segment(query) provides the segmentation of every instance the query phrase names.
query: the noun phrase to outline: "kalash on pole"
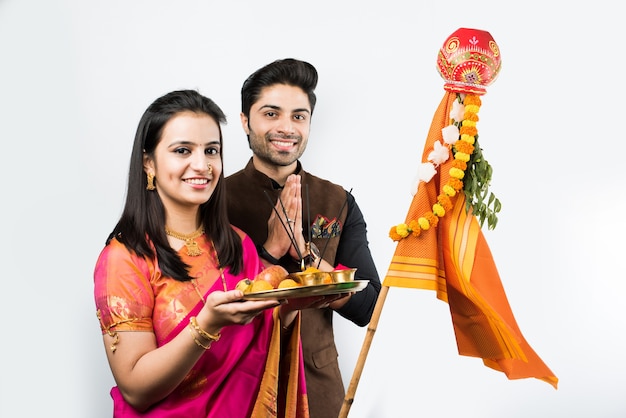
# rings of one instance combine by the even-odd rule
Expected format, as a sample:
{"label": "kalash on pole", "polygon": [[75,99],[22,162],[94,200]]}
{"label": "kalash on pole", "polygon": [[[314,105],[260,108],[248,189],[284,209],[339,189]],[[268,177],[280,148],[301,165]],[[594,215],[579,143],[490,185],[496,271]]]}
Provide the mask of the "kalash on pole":
{"label": "kalash on pole", "polygon": [[478,115],[487,87],[495,81],[501,69],[501,51],[489,32],[476,29],[460,28],[446,39],[437,56],[437,68],[444,81],[444,95],[436,110],[427,136],[418,170],[418,181],[405,221],[390,227],[389,236],[397,245],[384,281],[339,418],[347,417],[389,288],[394,287],[433,290],[438,298],[449,305],[459,355],[481,358],[486,366],[504,373],[508,379],[537,378],[557,388],[558,379],[529,345],[520,331],[509,304],[490,250],[481,229],[485,222],[490,230],[496,226],[500,202],[489,189],[492,171],[478,143]]}

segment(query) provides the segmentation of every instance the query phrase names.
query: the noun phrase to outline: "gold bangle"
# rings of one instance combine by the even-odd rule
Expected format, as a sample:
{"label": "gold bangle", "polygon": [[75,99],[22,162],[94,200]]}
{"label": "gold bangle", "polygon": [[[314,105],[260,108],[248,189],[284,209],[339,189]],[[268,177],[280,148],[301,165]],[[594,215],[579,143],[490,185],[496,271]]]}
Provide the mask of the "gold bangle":
{"label": "gold bangle", "polygon": [[221,337],[221,333],[218,332],[216,336],[207,332],[201,329],[197,323],[196,317],[192,316],[190,319],[190,323],[193,328],[197,331],[199,335],[209,341],[219,341],[220,337]]}
{"label": "gold bangle", "polygon": [[212,341],[209,342],[208,345],[203,345],[196,337],[192,328],[189,328],[189,330],[191,334],[193,339],[196,344],[197,345],[202,348],[206,351],[206,350],[210,349]]}

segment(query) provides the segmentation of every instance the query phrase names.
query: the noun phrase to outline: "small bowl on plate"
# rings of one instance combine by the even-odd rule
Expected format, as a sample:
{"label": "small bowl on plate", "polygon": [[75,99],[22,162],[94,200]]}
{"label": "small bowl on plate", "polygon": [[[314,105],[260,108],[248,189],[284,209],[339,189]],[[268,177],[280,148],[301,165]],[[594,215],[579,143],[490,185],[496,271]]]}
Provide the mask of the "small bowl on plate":
{"label": "small bowl on plate", "polygon": [[355,276],[356,268],[348,269],[336,270],[329,272],[317,271],[306,271],[290,273],[288,277],[292,279],[302,286],[312,286],[348,282],[353,281]]}
{"label": "small bowl on plate", "polygon": [[353,281],[355,276],[356,268],[350,268],[352,269],[347,269],[335,270],[329,273],[331,276],[333,283],[340,283]]}
{"label": "small bowl on plate", "polygon": [[292,279],[299,284],[303,286],[313,286],[333,283],[332,279],[331,274],[327,272],[317,271],[304,271],[298,272],[290,273],[288,277]]}

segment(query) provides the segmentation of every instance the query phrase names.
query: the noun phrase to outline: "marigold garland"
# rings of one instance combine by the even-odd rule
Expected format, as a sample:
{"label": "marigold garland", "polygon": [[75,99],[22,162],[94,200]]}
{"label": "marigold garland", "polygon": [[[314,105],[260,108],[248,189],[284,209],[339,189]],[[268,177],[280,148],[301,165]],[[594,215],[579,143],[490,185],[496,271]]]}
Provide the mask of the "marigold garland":
{"label": "marigold garland", "polygon": [[[442,193],[438,195],[437,202],[433,204],[432,211],[428,211],[416,220],[410,220],[408,224],[402,223],[392,227],[389,233],[390,238],[394,241],[398,241],[411,235],[418,237],[424,231],[436,227],[439,221],[453,206],[452,198],[456,196],[464,187],[463,179],[467,168],[467,163],[470,159],[474,151],[474,146],[478,133],[476,125],[481,104],[481,100],[479,96],[472,94],[466,94],[463,100],[464,110],[463,121],[457,121],[452,118],[452,123],[459,128],[459,139],[449,148],[454,157],[449,173],[450,177],[448,181],[442,188]],[[461,96],[457,94],[458,100],[461,101]]]}

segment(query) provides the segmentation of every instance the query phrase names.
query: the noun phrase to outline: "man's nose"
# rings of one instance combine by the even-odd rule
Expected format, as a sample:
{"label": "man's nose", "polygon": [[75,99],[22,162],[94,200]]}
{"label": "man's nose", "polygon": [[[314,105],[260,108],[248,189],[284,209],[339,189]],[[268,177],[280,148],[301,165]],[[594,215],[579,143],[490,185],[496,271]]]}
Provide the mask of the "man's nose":
{"label": "man's nose", "polygon": [[292,134],[294,131],[294,125],[293,120],[289,117],[282,117],[278,122],[278,131],[284,133],[288,134]]}

